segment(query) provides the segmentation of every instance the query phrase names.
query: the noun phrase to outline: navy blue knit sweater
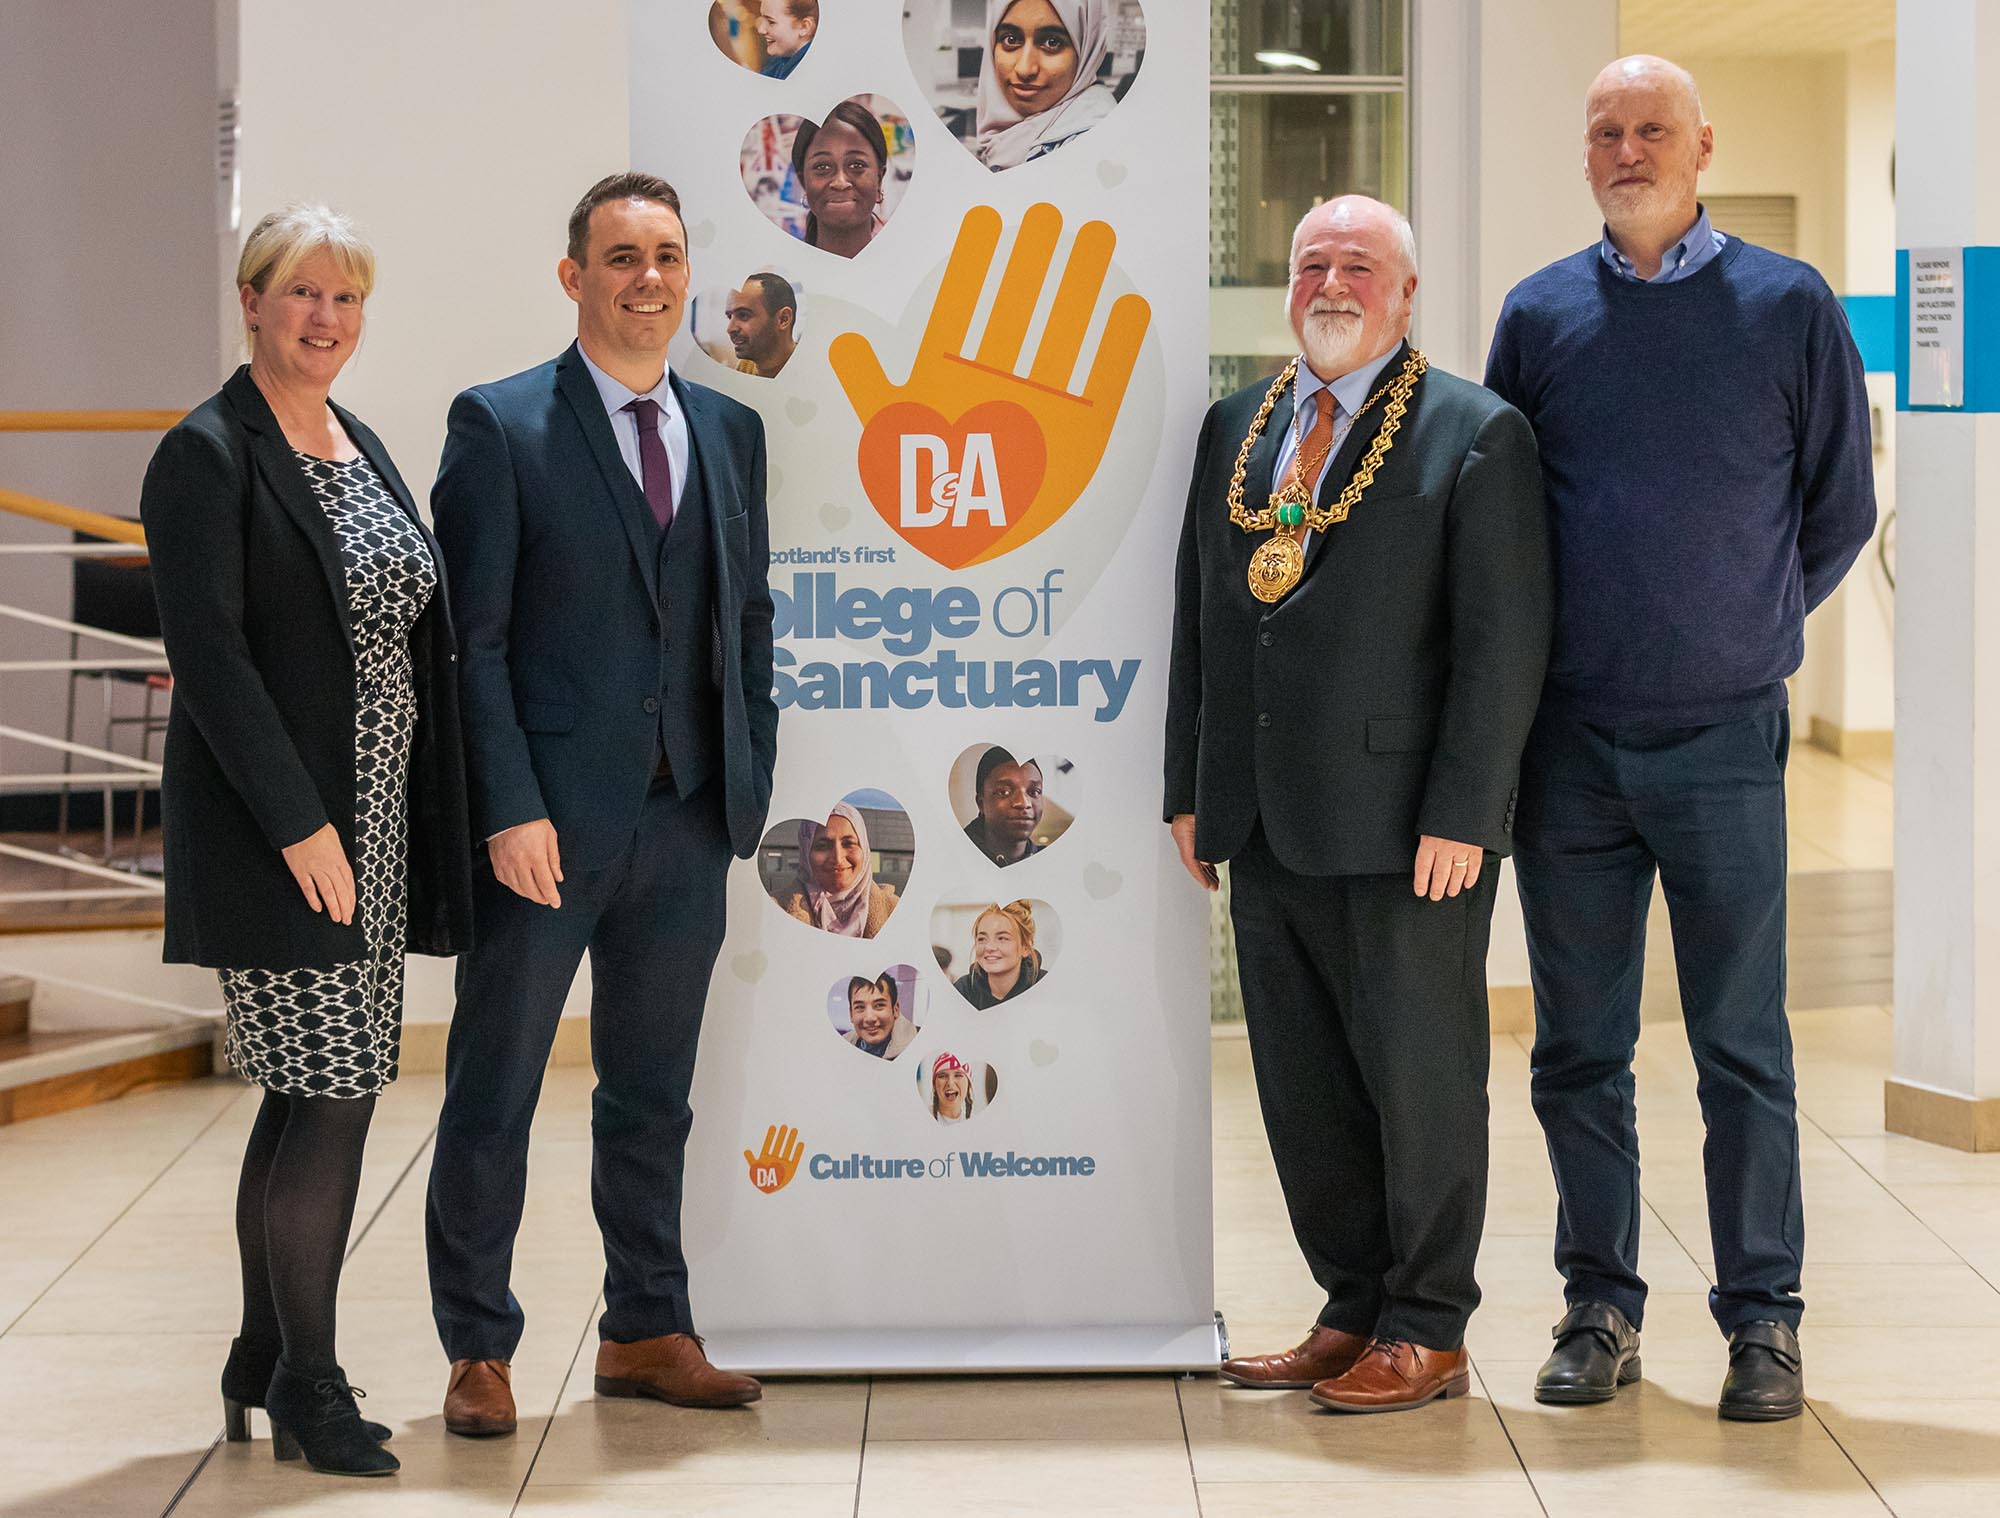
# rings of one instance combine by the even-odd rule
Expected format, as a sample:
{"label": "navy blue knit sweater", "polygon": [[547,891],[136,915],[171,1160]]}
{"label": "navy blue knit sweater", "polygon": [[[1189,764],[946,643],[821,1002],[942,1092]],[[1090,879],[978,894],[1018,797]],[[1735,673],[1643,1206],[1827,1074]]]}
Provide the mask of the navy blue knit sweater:
{"label": "navy blue knit sweater", "polygon": [[1594,723],[1673,727],[1709,724],[1784,706],[1784,679],[1802,662],[1804,616],[1830,593],[1871,537],[1875,520],[1870,417],[1862,366],[1841,306],[1818,273],[1806,264],[1732,238],[1709,264],[1683,281],[1653,285],[1622,279],[1604,264],[1595,246],[1547,267],[1518,284],[1505,302],[1489,357],[1486,384],[1525,414],[1539,441],[1556,554],[1557,616],[1544,704]]}

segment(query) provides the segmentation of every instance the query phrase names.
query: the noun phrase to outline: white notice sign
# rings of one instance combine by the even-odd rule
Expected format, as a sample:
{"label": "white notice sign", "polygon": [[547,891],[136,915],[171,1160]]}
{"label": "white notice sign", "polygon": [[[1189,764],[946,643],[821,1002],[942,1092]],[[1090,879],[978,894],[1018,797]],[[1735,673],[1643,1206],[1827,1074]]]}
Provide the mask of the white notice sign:
{"label": "white notice sign", "polygon": [[1964,353],[1962,249],[1956,248],[1910,249],[1911,292],[1909,341],[1910,359],[1908,402],[1911,406],[1963,406]]}

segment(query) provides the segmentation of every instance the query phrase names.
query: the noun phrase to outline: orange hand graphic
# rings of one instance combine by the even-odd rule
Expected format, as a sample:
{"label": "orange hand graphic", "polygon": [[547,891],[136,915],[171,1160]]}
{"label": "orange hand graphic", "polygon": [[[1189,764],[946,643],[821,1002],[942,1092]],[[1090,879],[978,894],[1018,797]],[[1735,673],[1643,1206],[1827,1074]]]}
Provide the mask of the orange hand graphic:
{"label": "orange hand graphic", "polygon": [[761,1155],[747,1149],[742,1152],[748,1165],[751,1182],[761,1192],[768,1195],[782,1189],[794,1177],[805,1147],[798,1138],[796,1129],[773,1125],[767,1129]]}
{"label": "orange hand graphic", "polygon": [[[1003,229],[1000,212],[986,205],[966,213],[908,379],[900,387],[890,382],[870,342],[857,332],[838,335],[831,344],[829,360],[864,428],[860,457],[863,484],[879,512],[915,547],[950,567],[982,562],[1023,544],[1060,518],[1087,487],[1101,460],[1150,323],[1146,299],[1130,293],[1115,300],[1081,394],[1069,390],[1106,278],[1117,235],[1105,221],[1087,222],[1076,235],[1028,374],[1015,371],[1063,229],[1059,209],[1044,202],[1028,208],[1012,247],[976,355],[963,352]],[[937,458],[953,461],[951,471],[931,474],[927,497],[912,488],[912,464],[927,444],[931,439]],[[1005,513],[986,504],[994,480],[983,480],[975,434],[986,439]],[[982,503],[964,510],[961,493]]]}

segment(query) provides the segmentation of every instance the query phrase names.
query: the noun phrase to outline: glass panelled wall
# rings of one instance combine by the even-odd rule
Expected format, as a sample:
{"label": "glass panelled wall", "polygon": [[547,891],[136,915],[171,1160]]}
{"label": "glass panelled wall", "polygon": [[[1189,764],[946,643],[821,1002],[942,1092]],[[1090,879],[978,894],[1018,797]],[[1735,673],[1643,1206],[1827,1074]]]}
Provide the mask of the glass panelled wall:
{"label": "glass panelled wall", "polygon": [[[1211,34],[1210,395],[1213,399],[1274,375],[1296,350],[1284,305],[1291,232],[1310,207],[1340,193],[1364,193],[1408,211],[1408,0],[1213,0]],[[1227,868],[1221,890],[1211,898],[1211,1008],[1217,1021],[1241,1020],[1242,1010],[1229,917]]]}
{"label": "glass panelled wall", "polygon": [[1218,396],[1276,372],[1293,348],[1283,309],[1291,231],[1310,207],[1339,193],[1365,193],[1408,209],[1408,0],[1216,0],[1211,11],[1211,393]]}

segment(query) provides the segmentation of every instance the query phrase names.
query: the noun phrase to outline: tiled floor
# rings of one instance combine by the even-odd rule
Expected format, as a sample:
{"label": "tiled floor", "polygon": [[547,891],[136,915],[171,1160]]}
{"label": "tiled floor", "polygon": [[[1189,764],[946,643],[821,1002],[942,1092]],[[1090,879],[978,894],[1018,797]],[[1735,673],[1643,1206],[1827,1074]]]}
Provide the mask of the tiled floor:
{"label": "tiled floor", "polygon": [[[592,1398],[588,1370],[601,1265],[588,1206],[587,1071],[554,1072],[540,1118],[516,1282],[535,1323],[515,1368],[524,1422],[516,1438],[476,1444],[444,1436],[437,1404],[443,1377],[425,1299],[420,1210],[438,1079],[405,1078],[378,1109],[343,1298],[343,1359],[370,1392],[368,1412],[395,1425],[404,1471],[390,1483],[342,1482],[271,1462],[268,1444],[221,1445],[214,1381],[234,1320],[231,1188],[254,1097],[218,1079],[0,1131],[0,1518],[327,1513],[418,1515],[729,1514],[757,1518],[1010,1513],[1281,1518],[1293,1513],[1537,1515],[1747,1512],[1964,1516],[2000,1510],[2000,1156],[1969,1157],[1882,1134],[1879,1118],[1892,1029],[1884,1007],[1795,1012],[1808,1220],[1808,1416],[1768,1428],[1719,1423],[1712,1410],[1723,1354],[1706,1310],[1708,1244],[1692,1069],[1676,1022],[1648,1023],[1639,1060],[1650,1301],[1643,1382],[1606,1408],[1541,1409],[1528,1391],[1560,1301],[1548,1245],[1554,1192],[1528,1098],[1524,1039],[1494,1042],[1492,1192],[1480,1273],[1487,1300],[1472,1328],[1475,1395],[1402,1418],[1344,1419],[1314,1411],[1300,1395],[1244,1393],[1201,1378],[783,1381],[743,1414],[697,1413]],[[1239,1037],[1214,1043],[1217,1292],[1237,1348],[1290,1344],[1313,1314],[1316,1296],[1291,1244]],[[1890,862],[1889,772],[1798,748],[1789,783],[1794,874],[1815,875],[1829,942],[1882,929],[1855,905]]]}
{"label": "tiled floor", "polygon": [[[443,1373],[425,1302],[420,1206],[438,1080],[406,1078],[380,1106],[343,1297],[343,1355],[405,1463],[392,1483],[342,1482],[271,1462],[267,1442],[221,1446],[214,1380],[234,1318],[231,1181],[254,1097],[220,1078],[0,1131],[0,1518],[327,1513],[410,1515],[732,1514],[768,1518],[903,1514],[1280,1515],[1702,1513],[1973,1514],[2000,1510],[2000,1163],[1883,1135],[1878,1116],[1891,1027],[1883,1008],[1797,1014],[1809,1235],[1807,1349],[1812,1411],[1796,1423],[1764,1427],[1721,1424],[1712,1412],[1723,1356],[1703,1303],[1708,1277],[1692,1070],[1676,1027],[1648,1026],[1640,1057],[1650,1307],[1643,1382],[1606,1408],[1537,1407],[1528,1388],[1560,1299],[1548,1256],[1552,1190],[1527,1095],[1526,1053],[1513,1038],[1494,1043],[1492,1203],[1480,1271],[1487,1298],[1470,1334],[1478,1374],[1473,1397],[1399,1418],[1344,1419],[1314,1411],[1301,1395],[1240,1392],[1203,1377],[775,1382],[758,1408],[728,1415],[593,1399],[588,1363],[600,1265],[587,1205],[587,1071],[555,1071],[543,1106],[517,1281],[534,1323],[515,1370],[524,1422],[516,1438],[475,1444],[443,1435],[438,1408]],[[1218,1293],[1237,1347],[1271,1348],[1295,1340],[1317,1304],[1287,1232],[1239,1038],[1215,1042]]]}

